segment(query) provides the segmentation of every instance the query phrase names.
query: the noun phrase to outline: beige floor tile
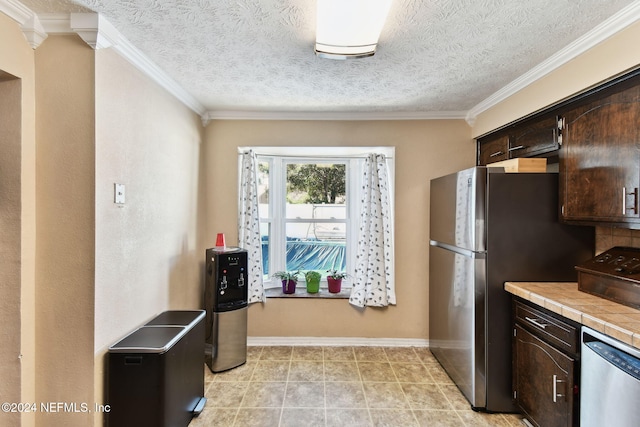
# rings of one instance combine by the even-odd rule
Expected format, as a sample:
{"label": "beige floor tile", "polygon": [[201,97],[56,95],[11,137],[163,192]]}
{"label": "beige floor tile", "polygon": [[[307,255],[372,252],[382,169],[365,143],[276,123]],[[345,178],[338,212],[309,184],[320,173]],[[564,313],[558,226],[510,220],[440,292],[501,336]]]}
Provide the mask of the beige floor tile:
{"label": "beige floor tile", "polygon": [[204,365],[206,405],[202,413],[191,421],[188,427],[272,427],[305,426],[332,427],[410,426],[449,427],[521,427],[521,416],[512,414],[486,414],[472,411],[468,402],[427,348],[355,347],[321,347],[249,346],[246,364],[222,373],[213,373]]}
{"label": "beige floor tile", "polygon": [[387,383],[372,382],[363,384],[365,395],[369,408],[382,409],[410,409],[409,404],[399,384],[397,383]]}
{"label": "beige floor tile", "polygon": [[304,360],[323,361],[323,348],[318,346],[297,346],[293,348],[292,356],[292,360]]}
{"label": "beige floor tile", "polygon": [[384,350],[389,361],[392,362],[402,362],[419,363],[420,359],[412,347],[385,347]]}
{"label": "beige floor tile", "polygon": [[456,411],[446,410],[414,410],[414,415],[418,422],[420,427],[458,427],[463,426],[463,420],[457,415]]}
{"label": "beige floor tile", "polygon": [[471,406],[470,402],[465,398],[456,385],[450,384],[437,384],[452,405],[454,409],[459,410],[470,410]]}
{"label": "beige floor tile", "polygon": [[426,369],[432,378],[434,382],[442,384],[453,384],[453,382],[449,376],[439,364],[425,364]]}
{"label": "beige floor tile", "polygon": [[325,409],[301,408],[283,408],[280,424],[280,427],[299,427],[303,426],[308,427],[325,427],[326,424],[325,419]]}
{"label": "beige floor tile", "polygon": [[356,360],[361,361],[388,361],[386,354],[382,347],[372,347],[362,346],[360,347],[354,347],[354,351]]}
{"label": "beige floor tile", "polygon": [[286,381],[288,378],[288,374],[290,365],[289,361],[261,360],[256,363],[251,380],[254,381]]}
{"label": "beige floor tile", "polygon": [[281,408],[283,404],[285,391],[287,383],[285,382],[250,382],[240,406],[245,408],[248,407],[268,407]]}
{"label": "beige floor tile", "polygon": [[436,384],[426,384],[404,383],[401,386],[404,393],[412,409],[419,410],[430,409],[449,410],[453,410],[454,408],[444,394]]}
{"label": "beige floor tile", "polygon": [[370,427],[373,426],[368,409],[327,409],[326,414],[326,427]]}
{"label": "beige floor tile", "polygon": [[260,356],[260,360],[291,360],[293,348],[289,346],[267,346],[262,348],[262,352]]}
{"label": "beige floor tile", "polygon": [[500,414],[489,414],[480,412],[476,412],[471,410],[465,411],[457,411],[458,415],[460,416],[467,427],[510,427],[509,422]]}
{"label": "beige floor tile", "polygon": [[245,382],[232,382],[228,383],[222,382],[212,382],[205,392],[205,396],[207,399],[206,405],[210,407],[216,407],[237,408],[240,404],[246,392],[249,383]]}
{"label": "beige floor tile", "polygon": [[324,365],[322,361],[291,360],[289,371],[288,381],[324,381]]}
{"label": "beige floor tile", "polygon": [[324,361],[324,377],[325,381],[360,381],[360,376],[356,362]]}
{"label": "beige floor tile", "polygon": [[213,374],[211,375],[215,378],[212,380],[218,382],[221,381],[250,381],[255,367],[257,365],[257,361],[253,360],[249,360],[244,364],[235,368],[226,371]]}
{"label": "beige floor tile", "polygon": [[429,349],[430,348],[424,347],[415,347],[414,350],[416,354],[422,363],[438,363],[437,361]]}
{"label": "beige floor tile", "polygon": [[232,427],[234,423],[238,409],[239,408],[226,408],[204,407],[207,409],[198,416],[193,418],[188,427],[208,427],[212,426],[221,427]]}
{"label": "beige floor tile", "polygon": [[[280,421],[282,409],[280,408],[240,408],[235,421],[234,426],[239,427],[271,427],[278,426]],[[215,423],[212,425],[218,427]]]}
{"label": "beige floor tile", "polygon": [[370,412],[374,427],[400,427],[398,426],[406,427],[419,426],[411,410],[373,409]]}
{"label": "beige floor tile", "polygon": [[367,408],[367,403],[364,394],[363,386],[361,382],[325,382],[325,403],[327,408]]}
{"label": "beige floor tile", "polygon": [[425,367],[420,363],[391,363],[391,366],[399,382],[403,382],[422,383],[433,382],[432,378]]}
{"label": "beige floor tile", "polygon": [[323,347],[324,361],[354,361],[355,359],[354,352],[352,347]]}
{"label": "beige floor tile", "polygon": [[261,346],[248,346],[247,349],[247,360],[256,360],[260,358],[262,351],[263,347]]}
{"label": "beige floor tile", "polygon": [[358,362],[358,367],[362,380],[366,382],[393,382],[397,381],[395,374],[389,362]]}
{"label": "beige floor tile", "polygon": [[324,408],[325,403],[324,388],[324,382],[288,382],[285,395],[284,407],[307,408]]}

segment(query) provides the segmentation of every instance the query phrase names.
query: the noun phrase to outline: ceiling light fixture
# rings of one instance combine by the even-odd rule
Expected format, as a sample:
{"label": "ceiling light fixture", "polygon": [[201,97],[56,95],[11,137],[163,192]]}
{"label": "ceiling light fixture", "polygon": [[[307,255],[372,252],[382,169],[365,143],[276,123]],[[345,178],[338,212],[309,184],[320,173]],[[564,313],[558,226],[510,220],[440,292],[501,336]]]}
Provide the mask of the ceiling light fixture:
{"label": "ceiling light fixture", "polygon": [[385,22],[392,0],[317,0],[317,22],[315,52],[319,57],[334,59],[350,59],[367,57],[374,55],[380,34]]}

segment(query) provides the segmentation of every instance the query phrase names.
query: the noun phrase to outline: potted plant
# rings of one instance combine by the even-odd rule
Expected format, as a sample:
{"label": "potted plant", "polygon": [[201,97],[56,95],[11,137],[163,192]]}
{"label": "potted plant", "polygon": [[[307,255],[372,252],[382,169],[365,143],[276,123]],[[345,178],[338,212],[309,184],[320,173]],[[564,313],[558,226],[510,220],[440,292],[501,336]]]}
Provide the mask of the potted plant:
{"label": "potted plant", "polygon": [[281,280],[282,282],[282,289],[283,293],[287,294],[291,294],[295,293],[296,286],[298,279],[299,271],[292,272],[280,271],[273,274],[273,276]]}
{"label": "potted plant", "polygon": [[348,274],[344,272],[339,272],[336,270],[328,270],[327,280],[328,284],[328,289],[330,293],[339,293],[341,290],[341,285],[342,281]]}
{"label": "potted plant", "polygon": [[321,274],[315,271],[309,271],[304,273],[306,283],[307,293],[315,293],[319,292],[321,276]]}

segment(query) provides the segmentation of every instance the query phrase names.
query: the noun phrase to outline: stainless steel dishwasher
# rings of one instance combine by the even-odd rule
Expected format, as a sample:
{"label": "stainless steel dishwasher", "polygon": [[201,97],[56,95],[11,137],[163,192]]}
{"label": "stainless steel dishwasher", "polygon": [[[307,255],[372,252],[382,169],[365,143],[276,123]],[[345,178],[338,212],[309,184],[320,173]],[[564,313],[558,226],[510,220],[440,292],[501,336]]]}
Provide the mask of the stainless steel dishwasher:
{"label": "stainless steel dishwasher", "polygon": [[605,426],[628,427],[635,427],[640,426],[640,351],[621,342],[591,329],[583,326],[582,331],[581,358],[582,362],[581,379],[580,418],[582,427],[600,427]]}

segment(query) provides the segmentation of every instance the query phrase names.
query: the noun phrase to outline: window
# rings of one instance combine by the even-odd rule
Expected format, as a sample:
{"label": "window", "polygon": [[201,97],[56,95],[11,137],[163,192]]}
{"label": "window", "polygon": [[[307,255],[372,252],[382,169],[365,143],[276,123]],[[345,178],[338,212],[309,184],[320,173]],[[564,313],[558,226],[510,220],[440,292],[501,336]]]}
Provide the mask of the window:
{"label": "window", "polygon": [[[264,281],[265,287],[277,287],[281,284],[271,277],[275,271],[304,271],[315,270],[322,274],[325,282],[327,270],[345,271],[352,275],[355,269],[356,255],[357,230],[360,211],[360,197],[358,193],[364,159],[362,154],[375,149],[336,147],[329,148],[301,147],[273,148],[253,147],[258,159],[258,197],[262,246]],[[393,149],[384,147],[392,162]],[[343,286],[350,286],[350,281],[346,280]]]}

